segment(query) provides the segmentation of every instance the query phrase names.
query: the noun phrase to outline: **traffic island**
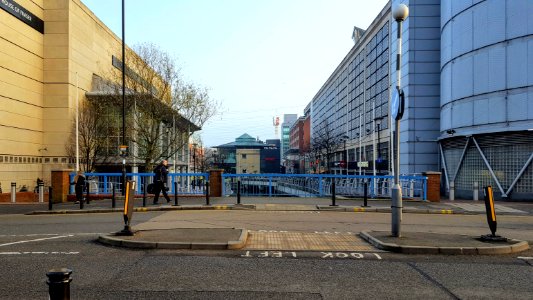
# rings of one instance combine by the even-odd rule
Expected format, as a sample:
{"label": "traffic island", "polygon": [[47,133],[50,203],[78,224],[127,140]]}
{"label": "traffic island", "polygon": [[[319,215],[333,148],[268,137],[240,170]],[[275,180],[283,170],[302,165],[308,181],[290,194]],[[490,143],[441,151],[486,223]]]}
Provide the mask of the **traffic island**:
{"label": "traffic island", "polygon": [[98,239],[99,242],[107,245],[130,248],[153,249],[190,249],[231,250],[243,248],[246,244],[248,233],[247,229],[239,228],[177,228],[171,229],[139,230],[132,236],[120,236],[116,234],[112,234],[100,235]]}
{"label": "traffic island", "polygon": [[437,254],[460,255],[490,255],[507,254],[521,252],[530,248],[527,242],[513,239],[506,239],[499,241],[482,241],[479,236],[474,236],[454,234],[449,234],[422,232],[404,232],[401,237],[393,237],[390,232],[380,231],[364,231],[359,234],[363,239],[379,249],[394,252],[408,254]]}

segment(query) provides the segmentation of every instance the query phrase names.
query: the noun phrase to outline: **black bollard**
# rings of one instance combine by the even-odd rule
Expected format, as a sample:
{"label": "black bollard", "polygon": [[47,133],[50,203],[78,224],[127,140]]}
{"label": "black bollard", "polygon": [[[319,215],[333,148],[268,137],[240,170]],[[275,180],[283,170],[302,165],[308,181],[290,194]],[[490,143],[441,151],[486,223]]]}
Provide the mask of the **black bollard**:
{"label": "black bollard", "polygon": [[146,207],[147,191],[147,182],[145,181],[143,185],[143,207]]}
{"label": "black bollard", "polygon": [[362,206],[367,207],[368,205],[367,206],[368,195],[368,186],[367,182],[364,182],[364,205]]}
{"label": "black bollard", "polygon": [[49,210],[52,210],[53,208],[52,193],[53,190],[51,186],[49,188]]}
{"label": "black bollard", "polygon": [[209,199],[210,201],[209,196],[209,181],[206,181],[205,191],[206,193],[206,205],[209,206],[210,204]]}
{"label": "black bollard", "polygon": [[[79,202],[80,206],[80,210],[82,210],[84,207],[83,194],[83,190],[82,192],[82,196],[80,201]],[[76,196],[77,198],[77,195]]]}
{"label": "black bollard", "polygon": [[46,275],[48,278],[47,283],[49,287],[49,300],[70,300],[70,283],[72,280],[71,273],[72,275],[72,270],[65,268],[61,268],[59,269],[51,269]]}
{"label": "black bollard", "polygon": [[178,206],[178,183],[176,180],[174,183],[174,206]]}
{"label": "black bollard", "polygon": [[86,203],[89,204],[90,204],[90,190],[89,183],[87,180],[86,187],[87,191],[86,192]]}
{"label": "black bollard", "polygon": [[336,179],[332,178],[332,184],[331,188],[332,194],[332,204],[329,206],[337,206],[336,203],[336,185],[335,180]]}
{"label": "black bollard", "polygon": [[237,204],[241,205],[241,182],[240,179],[237,183]]}
{"label": "black bollard", "polygon": [[115,208],[116,206],[116,185],[114,184],[112,184],[112,208]]}

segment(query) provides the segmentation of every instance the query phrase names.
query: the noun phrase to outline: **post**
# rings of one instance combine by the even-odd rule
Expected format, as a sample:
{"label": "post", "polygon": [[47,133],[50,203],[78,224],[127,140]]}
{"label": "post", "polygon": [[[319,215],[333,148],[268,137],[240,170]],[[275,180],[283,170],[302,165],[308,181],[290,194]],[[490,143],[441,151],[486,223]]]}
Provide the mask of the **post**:
{"label": "post", "polygon": [[451,181],[449,185],[449,199],[450,201],[454,201],[455,199],[455,186],[454,181]]}
{"label": "post", "polygon": [[51,186],[49,188],[49,197],[48,201],[49,205],[49,210],[52,210],[53,208],[53,199],[52,194],[53,190]]}
{"label": "post", "polygon": [[335,178],[331,178],[332,182],[331,189],[332,204],[329,206],[337,206],[336,203],[336,191]]}
{"label": "post", "polygon": [[46,275],[48,278],[47,283],[49,287],[49,300],[66,300],[70,299],[70,283],[72,280],[71,273],[72,275],[72,270],[65,268],[61,268],[59,269],[52,269],[47,272]]}
{"label": "post", "polygon": [[[393,16],[397,23],[397,60],[396,64],[397,78],[396,93],[397,96],[396,103],[391,103],[391,112],[395,120],[395,138],[394,145],[396,157],[394,171],[394,185],[392,189],[391,222],[391,233],[393,237],[401,237],[401,230],[402,210],[403,206],[402,199],[402,193],[399,181],[400,165],[400,150],[399,152],[400,143],[399,139],[400,135],[400,122],[403,112],[403,99],[401,89],[401,66],[402,44],[402,23],[408,16],[409,12],[408,7],[404,4],[400,4],[394,8]],[[396,105],[396,109],[392,108]]]}
{"label": "post", "polygon": [[493,196],[493,191],[491,186],[488,186],[484,188],[485,197],[485,201],[487,220],[490,229],[492,234],[492,238],[496,236],[497,223],[495,210]]}
{"label": "post", "polygon": [[11,182],[11,203],[15,203],[16,201],[16,184],[15,182]]}
{"label": "post", "polygon": [[142,186],[143,192],[143,207],[146,207],[147,193],[147,184],[146,179]]}
{"label": "post", "polygon": [[479,186],[478,182],[474,182],[473,185],[473,199],[474,201],[478,201],[479,199]]}
{"label": "post", "polygon": [[239,179],[237,182],[237,204],[240,205],[241,203],[241,182]]}
{"label": "post", "polygon": [[210,205],[209,198],[209,181],[207,180],[204,182],[206,183],[205,185],[205,189],[206,205],[208,206]]}
{"label": "post", "polygon": [[116,206],[116,187],[114,183],[111,183],[112,187],[112,208],[115,208]]}
{"label": "post", "polygon": [[364,205],[362,206],[366,207],[369,205],[367,205],[368,195],[368,185],[366,181],[364,183],[364,196],[363,201],[364,199]]}
{"label": "post", "polygon": [[126,158],[125,160],[127,148],[126,143],[126,137],[125,128],[126,124],[125,119],[126,110],[125,107],[126,106],[125,101],[125,68],[126,64],[125,45],[125,0],[122,0],[122,144],[121,148],[123,157],[122,170],[122,195],[126,195]]}
{"label": "post", "polygon": [[39,182],[38,185],[39,201],[39,203],[43,203],[44,201],[44,182]]}
{"label": "post", "polygon": [[174,206],[178,206],[178,182],[176,181],[174,181]]}
{"label": "post", "polygon": [[86,195],[86,203],[89,204],[90,204],[90,184],[88,180],[86,182],[86,190],[87,188]]}

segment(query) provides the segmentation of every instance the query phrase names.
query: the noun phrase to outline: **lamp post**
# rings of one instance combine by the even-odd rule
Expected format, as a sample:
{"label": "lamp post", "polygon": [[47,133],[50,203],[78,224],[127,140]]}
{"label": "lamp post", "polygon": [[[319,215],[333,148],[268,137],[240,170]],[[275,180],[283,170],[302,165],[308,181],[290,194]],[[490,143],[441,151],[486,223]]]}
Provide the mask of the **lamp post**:
{"label": "lamp post", "polygon": [[403,115],[404,103],[403,94],[400,83],[401,81],[401,57],[402,53],[401,49],[402,41],[402,22],[408,17],[409,11],[408,7],[404,4],[399,4],[394,9],[392,14],[397,23],[397,62],[396,66],[397,76],[397,82],[395,94],[391,102],[391,113],[395,120],[395,130],[396,132],[394,140],[395,154],[396,156],[394,172],[394,184],[392,188],[392,197],[391,213],[392,217],[391,224],[391,233],[393,237],[401,237],[402,203],[402,194],[399,182],[400,153],[399,148],[400,121]]}
{"label": "lamp post", "polygon": [[127,150],[125,130],[125,67],[126,63],[125,50],[125,0],[122,0],[122,144],[120,147],[122,159],[122,195],[125,195],[126,191],[125,187],[126,183],[126,162]]}

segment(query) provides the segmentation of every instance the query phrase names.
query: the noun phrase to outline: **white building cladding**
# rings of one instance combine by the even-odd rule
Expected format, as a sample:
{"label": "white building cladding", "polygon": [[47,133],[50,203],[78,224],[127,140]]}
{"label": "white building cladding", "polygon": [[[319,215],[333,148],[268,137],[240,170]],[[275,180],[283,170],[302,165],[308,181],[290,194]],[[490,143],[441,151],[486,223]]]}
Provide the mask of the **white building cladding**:
{"label": "white building cladding", "polygon": [[447,182],[454,182],[457,196],[470,197],[473,183],[478,182],[479,186],[492,185],[500,197],[529,198],[533,195],[533,168],[530,163],[533,158],[533,87],[533,23],[531,19],[533,15],[533,1],[525,0],[502,1],[497,0],[471,1],[443,1],[441,10],[441,88],[440,144],[443,151],[442,159]]}

